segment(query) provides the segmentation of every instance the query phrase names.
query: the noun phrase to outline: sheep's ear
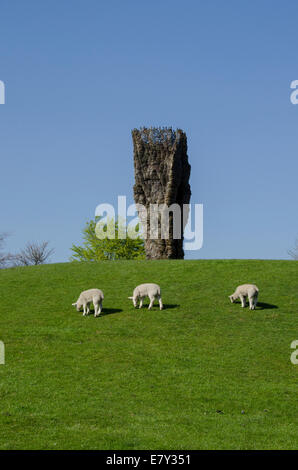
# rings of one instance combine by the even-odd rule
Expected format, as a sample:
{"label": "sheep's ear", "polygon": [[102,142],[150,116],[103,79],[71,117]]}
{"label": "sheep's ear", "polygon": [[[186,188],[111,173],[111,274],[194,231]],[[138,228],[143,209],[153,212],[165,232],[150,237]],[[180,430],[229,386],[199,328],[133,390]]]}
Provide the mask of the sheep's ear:
{"label": "sheep's ear", "polygon": [[72,302],[72,306],[76,306],[77,304],[77,302],[73,303]]}
{"label": "sheep's ear", "polygon": [[133,297],[129,297],[127,298],[133,300]]}

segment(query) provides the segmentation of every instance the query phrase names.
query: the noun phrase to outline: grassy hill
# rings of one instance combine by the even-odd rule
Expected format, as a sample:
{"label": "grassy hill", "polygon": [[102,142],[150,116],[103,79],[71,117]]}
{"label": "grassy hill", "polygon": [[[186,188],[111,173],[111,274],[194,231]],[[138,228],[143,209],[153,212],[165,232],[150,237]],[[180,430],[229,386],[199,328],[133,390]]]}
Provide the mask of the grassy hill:
{"label": "grassy hill", "polygon": [[[4,341],[6,349],[6,365],[0,365],[0,449],[283,449],[297,449],[297,395],[298,367],[290,363],[290,343],[298,337],[298,263],[293,261],[223,260],[176,261],[135,261],[61,264],[0,270],[0,340]],[[157,303],[152,311],[134,309],[128,297],[136,285],[143,282],[156,282],[161,285],[165,310],[159,311]],[[83,289],[99,287],[105,292],[103,316],[96,318],[92,315],[84,317],[71,306]],[[237,285],[245,282],[256,283],[260,289],[259,304],[256,310],[242,309],[239,303],[231,304],[228,297]]]}

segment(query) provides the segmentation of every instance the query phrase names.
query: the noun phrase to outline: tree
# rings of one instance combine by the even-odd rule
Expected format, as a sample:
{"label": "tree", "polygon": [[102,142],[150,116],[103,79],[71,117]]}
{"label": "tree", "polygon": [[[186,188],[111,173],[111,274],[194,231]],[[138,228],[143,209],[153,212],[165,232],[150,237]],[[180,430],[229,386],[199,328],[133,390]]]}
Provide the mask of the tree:
{"label": "tree", "polygon": [[288,253],[294,260],[298,260],[298,238],[295,243],[295,245],[293,249],[288,251]]}
{"label": "tree", "polygon": [[[94,220],[88,221],[83,231],[83,236],[84,242],[82,246],[78,246],[73,244],[71,249],[74,253],[70,260],[73,261],[95,261],[106,260],[129,259],[145,259],[144,241],[139,234],[133,238],[129,237],[129,230],[125,225],[117,221],[111,220],[108,223],[100,222],[99,217]],[[114,237],[99,238],[99,231],[104,232],[110,232],[116,236]],[[120,230],[121,231],[126,234],[126,238],[118,238]],[[136,229],[137,233],[139,229],[137,225]]]}
{"label": "tree", "polygon": [[24,266],[44,264],[47,259],[54,253],[54,249],[48,249],[49,242],[46,241],[39,244],[37,243],[30,243],[28,242],[24,249],[18,254],[12,256],[14,266]]}
{"label": "tree", "polygon": [[0,233],[0,269],[8,266],[9,262],[11,261],[12,255],[11,255],[8,253],[1,252],[5,243],[6,239],[9,235],[8,233]]}

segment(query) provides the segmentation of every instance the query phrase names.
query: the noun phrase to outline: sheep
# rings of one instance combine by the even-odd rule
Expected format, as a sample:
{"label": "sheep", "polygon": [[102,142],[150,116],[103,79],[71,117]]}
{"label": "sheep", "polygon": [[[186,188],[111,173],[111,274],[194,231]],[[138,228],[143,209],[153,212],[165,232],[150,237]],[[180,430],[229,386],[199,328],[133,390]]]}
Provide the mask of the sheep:
{"label": "sheep", "polygon": [[127,297],[133,301],[133,304],[136,309],[137,307],[138,299],[140,299],[139,309],[140,308],[142,308],[143,303],[143,299],[147,296],[149,297],[150,301],[149,308],[148,306],[149,311],[151,309],[154,302],[155,298],[157,298],[159,302],[160,310],[164,309],[163,308],[163,305],[161,297],[161,290],[159,285],[152,283],[146,283],[140,285],[135,288],[133,292],[133,297]]}
{"label": "sheep", "polygon": [[248,297],[249,303],[249,309],[254,310],[257,304],[258,298],[259,290],[257,286],[252,284],[245,284],[237,287],[237,288],[233,294],[229,296],[231,302],[233,303],[236,299],[240,298],[241,302],[243,308],[246,307],[246,297]]}
{"label": "sheep", "polygon": [[83,316],[85,316],[89,314],[90,310],[90,303],[93,302],[94,308],[94,316],[97,317],[101,314],[102,310],[102,300],[104,299],[104,295],[102,291],[98,289],[88,289],[90,290],[82,291],[77,301],[75,303],[71,304],[76,307],[77,311],[80,311],[83,306]]}

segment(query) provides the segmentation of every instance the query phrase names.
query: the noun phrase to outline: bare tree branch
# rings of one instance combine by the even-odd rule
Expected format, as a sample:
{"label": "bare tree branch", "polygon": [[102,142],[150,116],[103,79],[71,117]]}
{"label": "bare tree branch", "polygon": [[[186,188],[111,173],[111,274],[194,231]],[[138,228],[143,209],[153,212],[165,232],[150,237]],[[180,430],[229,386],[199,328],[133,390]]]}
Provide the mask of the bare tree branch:
{"label": "bare tree branch", "polygon": [[295,243],[295,245],[293,249],[288,251],[288,253],[294,260],[298,260],[298,238]]}
{"label": "bare tree branch", "polygon": [[35,243],[28,242],[24,249],[20,253],[13,256],[13,262],[14,266],[24,266],[44,264],[47,259],[54,253],[54,249],[48,249],[49,242]]}
{"label": "bare tree branch", "polygon": [[9,235],[9,233],[5,232],[1,233],[0,234],[0,269],[6,267],[7,267],[11,260],[12,255],[11,254],[2,252],[3,247],[5,243],[6,239]]}

